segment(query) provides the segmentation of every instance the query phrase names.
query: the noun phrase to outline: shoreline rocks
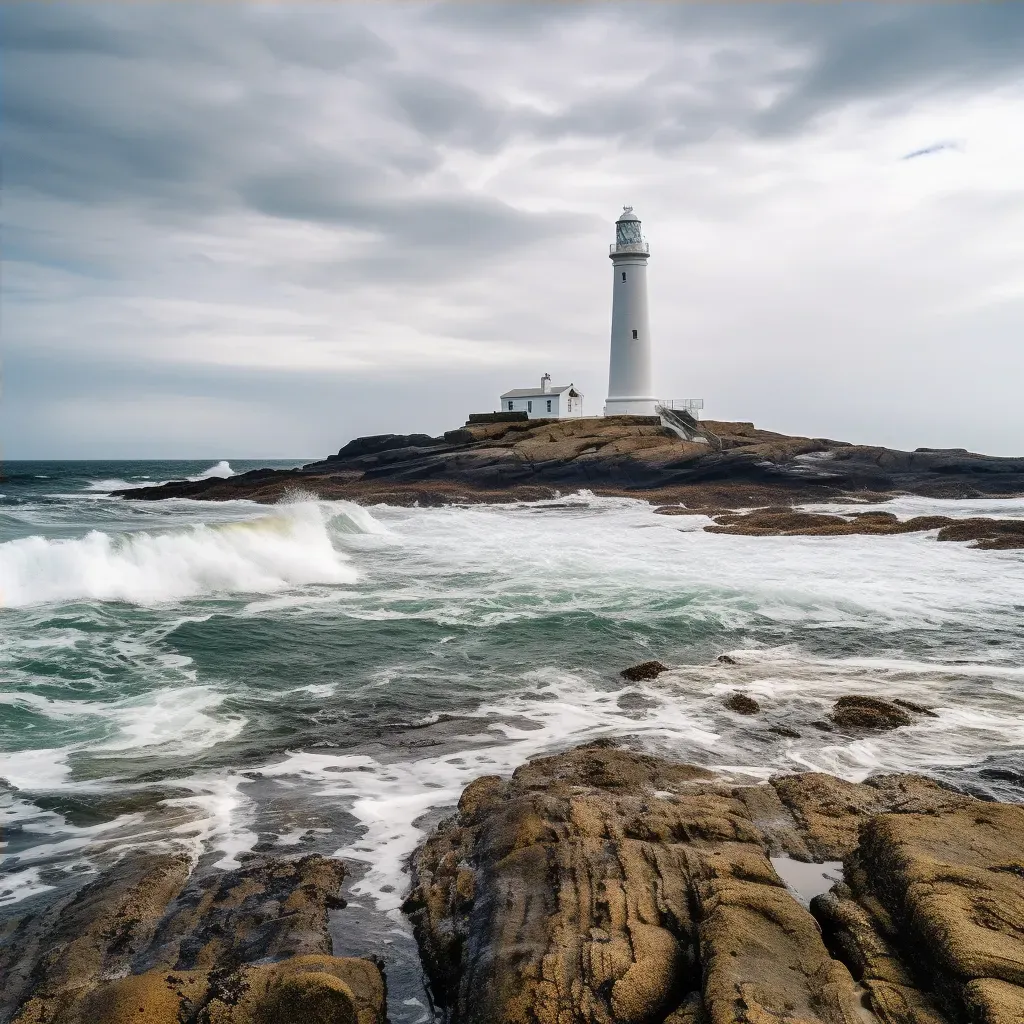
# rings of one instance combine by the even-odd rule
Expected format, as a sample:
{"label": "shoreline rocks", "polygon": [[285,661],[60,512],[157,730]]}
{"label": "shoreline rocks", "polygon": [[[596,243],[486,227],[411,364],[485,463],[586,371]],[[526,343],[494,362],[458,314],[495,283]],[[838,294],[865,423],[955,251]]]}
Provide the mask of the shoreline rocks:
{"label": "shoreline rocks", "polygon": [[[413,856],[414,886],[405,904],[447,1024],[817,1024],[954,1024],[970,1016],[987,1024],[1020,1024],[1024,993],[1024,807],[982,802],[916,775],[882,776],[857,785],[816,773],[773,778],[768,784],[722,778],[702,769],[596,743],[522,765],[509,780],[487,776],[466,787],[456,816],[440,825]],[[847,878],[803,907],[779,876],[771,857],[845,862]]]}
{"label": "shoreline rocks", "polygon": [[40,913],[7,923],[0,941],[0,1019],[20,1024],[285,1024],[385,1024],[385,983],[378,965],[368,960],[333,957],[327,927],[329,910],[344,903],[337,894],[345,871],[342,862],[315,855],[294,859],[251,857],[238,869],[192,877],[190,860],[179,854],[132,853],[79,890]]}
{"label": "shoreline rocks", "polygon": [[[354,439],[333,456],[293,470],[261,469],[224,479],[181,481],[113,493],[135,500],[187,497],[218,501],[245,498],[270,504],[300,489],[327,499],[347,499],[365,504],[424,505],[541,500],[586,487],[598,494],[640,497],[662,506],[664,514],[723,514],[739,508],[788,506],[795,503],[846,499],[881,500],[900,492],[947,498],[1019,495],[1024,493],[1024,458],[997,458],[955,450],[897,451],[825,439],[789,436],[756,428],[752,423],[705,421],[701,426],[714,445],[683,440],[656,417],[619,416],[565,420],[470,422],[441,436],[388,434]],[[1013,546],[1014,532],[964,537],[959,532],[981,529],[954,523],[949,539],[973,539],[988,544]],[[885,526],[878,513],[868,513],[860,533]]]}
{"label": "shoreline rocks", "polygon": [[[439,824],[412,856],[413,887],[405,903],[441,1018],[449,1024],[1022,1024],[1024,992],[1024,806],[985,801],[913,774],[878,775],[858,784],[815,772],[775,776],[764,783],[597,742],[522,764],[510,778],[483,776],[464,789],[455,815]],[[339,894],[345,866],[331,858],[247,856],[239,869],[197,874],[183,855],[132,852],[84,887],[37,914],[7,922],[0,934],[0,1020],[40,1024],[384,1024],[386,987],[378,961],[332,955],[327,915],[345,905]]]}

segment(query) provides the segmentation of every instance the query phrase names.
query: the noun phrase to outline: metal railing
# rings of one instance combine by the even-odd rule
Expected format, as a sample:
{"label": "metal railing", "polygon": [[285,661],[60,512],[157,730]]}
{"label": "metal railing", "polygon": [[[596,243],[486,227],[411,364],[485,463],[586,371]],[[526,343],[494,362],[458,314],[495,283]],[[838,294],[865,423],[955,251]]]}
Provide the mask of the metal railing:
{"label": "metal railing", "polygon": [[698,412],[704,408],[704,399],[686,398],[688,399],[663,399],[658,401],[658,405],[666,409],[684,411],[693,415],[695,419],[699,419]]}
{"label": "metal railing", "polygon": [[641,242],[627,243],[612,243],[609,248],[610,255],[621,253],[638,253],[649,254],[649,244],[645,241]]}

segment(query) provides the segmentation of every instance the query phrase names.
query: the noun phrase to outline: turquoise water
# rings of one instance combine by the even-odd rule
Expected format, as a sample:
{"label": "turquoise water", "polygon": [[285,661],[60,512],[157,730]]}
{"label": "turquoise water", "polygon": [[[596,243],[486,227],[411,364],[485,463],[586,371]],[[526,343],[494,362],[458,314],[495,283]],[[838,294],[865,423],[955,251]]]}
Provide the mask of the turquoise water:
{"label": "turquoise water", "polygon": [[[232,463],[7,463],[0,488],[0,813],[5,821],[0,913],[37,909],[132,846],[186,847],[203,871],[232,866],[250,850],[317,851],[347,859],[349,908],[338,915],[337,952],[378,953],[388,962],[393,1021],[429,1020],[401,905],[408,853],[474,776],[510,771],[528,757],[605,735],[720,769],[762,778],[780,770],[822,769],[856,779],[876,770],[923,770],[992,797],[1024,799],[1024,553],[976,551],[927,536],[747,539],[702,533],[700,517],[660,517],[645,503],[577,494],[547,503],[431,509],[365,508],[299,494],[272,508],[244,502],[136,502],[107,495],[115,487],[273,464]],[[938,714],[891,734],[857,738],[815,728],[843,692],[901,696],[926,704]],[[951,503],[904,498],[885,506],[903,516],[925,512],[1024,516],[1024,500]],[[619,669],[655,656],[674,669],[648,684],[624,685]],[[737,688],[760,700],[763,714],[746,719],[723,709],[722,699]]]}

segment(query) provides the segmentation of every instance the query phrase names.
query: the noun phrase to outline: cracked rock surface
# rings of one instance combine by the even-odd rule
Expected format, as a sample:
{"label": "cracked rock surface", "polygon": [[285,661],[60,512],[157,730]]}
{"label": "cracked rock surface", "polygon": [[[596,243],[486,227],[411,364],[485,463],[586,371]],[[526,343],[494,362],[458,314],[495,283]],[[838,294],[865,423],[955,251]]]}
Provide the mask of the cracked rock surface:
{"label": "cracked rock surface", "polygon": [[[709,771],[595,743],[523,765],[509,780],[486,776],[466,787],[455,816],[437,828],[414,856],[414,887],[406,903],[443,1018],[451,1024],[859,1024],[876,1021],[888,1024],[1022,1024],[1024,1001],[1024,808],[983,802],[912,775],[882,776],[857,785],[816,773],[779,777],[766,784],[718,777]],[[846,878],[826,894],[826,881],[807,909],[776,872],[779,856],[801,861],[844,860]]]}
{"label": "cracked rock surface", "polygon": [[341,862],[317,856],[294,859],[250,858],[240,869],[192,878],[190,861],[181,855],[136,853],[127,856],[82,889],[37,915],[10,922],[0,938],[0,1019],[22,1024],[347,1024],[384,1024],[385,983],[377,965],[367,960],[332,957],[327,922],[329,908],[341,904],[337,895],[344,872]]}

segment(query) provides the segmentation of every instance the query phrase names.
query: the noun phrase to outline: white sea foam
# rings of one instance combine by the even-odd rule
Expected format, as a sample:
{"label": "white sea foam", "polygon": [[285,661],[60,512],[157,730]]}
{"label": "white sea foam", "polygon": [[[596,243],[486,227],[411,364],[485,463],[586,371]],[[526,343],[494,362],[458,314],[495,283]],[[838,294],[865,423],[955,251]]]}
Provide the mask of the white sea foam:
{"label": "white sea foam", "polygon": [[74,748],[68,747],[57,747],[45,749],[10,751],[0,753],[0,778],[17,789],[28,790],[55,790],[60,788],[66,781],[70,774],[70,767],[66,761]]}
{"label": "white sea foam", "polygon": [[29,867],[18,871],[14,871],[0,878],[0,906],[10,905],[54,888],[41,880],[41,870],[37,867]]}
{"label": "white sea foam", "polygon": [[162,690],[134,700],[103,708],[100,713],[118,730],[111,738],[90,747],[90,752],[102,756],[117,756],[129,750],[143,750],[149,754],[159,747],[172,747],[176,755],[185,756],[229,740],[238,735],[244,727],[246,719],[240,715],[211,715],[224,700],[224,696],[202,686]]}
{"label": "white sea foam", "polygon": [[146,480],[140,481],[128,481],[117,478],[110,478],[91,481],[86,485],[85,490],[91,492],[95,492],[108,493],[115,490],[121,490],[138,488],[150,485],[150,481]]}
{"label": "white sea foam", "polygon": [[221,460],[197,475],[189,477],[190,480],[195,481],[217,478],[225,479],[230,477],[236,475],[230,464],[227,460]]}
{"label": "white sea foam", "polygon": [[214,866],[224,869],[239,867],[238,857],[252,848],[259,837],[248,828],[254,805],[240,789],[245,779],[237,775],[224,775],[205,778],[190,778],[185,783],[195,791],[191,795],[161,801],[163,807],[184,809],[192,813],[186,821],[168,830],[191,851],[194,860],[204,853],[217,852],[223,854]]}
{"label": "white sea foam", "polygon": [[36,536],[0,543],[0,602],[7,607],[85,600],[119,601],[147,605],[222,593],[271,593],[295,586],[313,583],[352,583],[357,576],[344,553],[333,546],[330,524],[338,512],[313,500],[277,506],[273,513],[249,521],[214,525],[199,524],[186,529],[116,534],[94,531],[78,539],[52,539]]}
{"label": "white sea foam", "polygon": [[[489,625],[573,610],[621,618],[641,614],[648,620],[684,615],[691,622],[726,622],[737,627],[773,622],[815,628],[851,626],[878,630],[939,629],[950,623],[991,626],[991,615],[1018,616],[1015,608],[1024,590],[1024,560],[1018,552],[980,552],[958,543],[937,543],[931,535],[824,537],[739,537],[705,533],[696,517],[658,517],[646,503],[618,498],[577,497],[557,503],[521,505],[374,510],[395,537],[394,573],[386,597],[394,600],[363,601],[346,609],[361,618],[428,617],[442,623]],[[384,550],[375,577],[392,569]]]}

